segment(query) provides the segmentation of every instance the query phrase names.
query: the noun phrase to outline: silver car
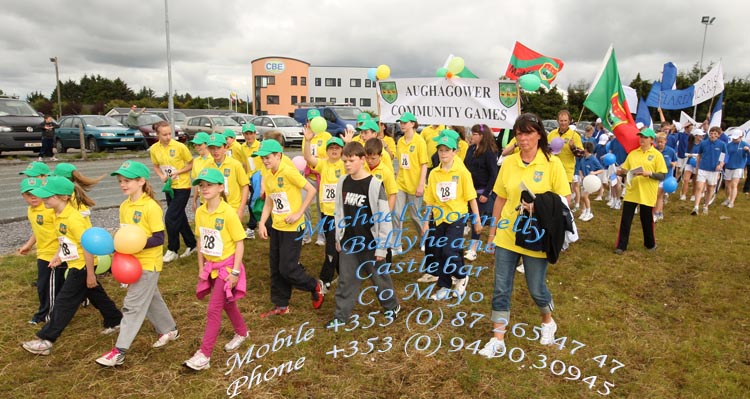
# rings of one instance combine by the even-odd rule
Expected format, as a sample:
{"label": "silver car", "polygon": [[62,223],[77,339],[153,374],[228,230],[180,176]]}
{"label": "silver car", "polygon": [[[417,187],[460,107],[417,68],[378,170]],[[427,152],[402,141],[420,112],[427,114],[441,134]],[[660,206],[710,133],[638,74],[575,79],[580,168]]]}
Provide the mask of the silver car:
{"label": "silver car", "polygon": [[235,132],[237,141],[244,142],[244,138],[241,132],[241,125],[228,116],[218,115],[203,115],[187,118],[185,126],[185,132],[191,140],[197,132],[216,133],[222,133],[227,129],[231,129]]}
{"label": "silver car", "polygon": [[301,145],[304,136],[302,123],[301,124],[291,117],[280,115],[265,115],[254,118],[251,123],[255,125],[258,136],[266,139],[265,135],[267,131],[276,130],[282,132],[282,145],[285,146],[292,144],[297,144]]}

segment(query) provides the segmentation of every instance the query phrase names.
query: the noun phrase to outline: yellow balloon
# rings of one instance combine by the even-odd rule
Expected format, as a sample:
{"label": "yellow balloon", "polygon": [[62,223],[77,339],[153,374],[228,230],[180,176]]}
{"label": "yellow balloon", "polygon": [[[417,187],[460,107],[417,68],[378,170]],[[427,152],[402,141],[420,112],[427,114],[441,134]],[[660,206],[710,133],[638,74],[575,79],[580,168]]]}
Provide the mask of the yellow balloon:
{"label": "yellow balloon", "polygon": [[465,60],[461,57],[454,57],[449,61],[447,69],[454,74],[457,74],[464,70],[465,65]]}
{"label": "yellow balloon", "polygon": [[124,225],[114,234],[114,246],[116,251],[125,254],[134,254],[143,250],[146,244],[147,238],[145,231],[135,225]]}
{"label": "yellow balloon", "polygon": [[387,79],[390,75],[390,67],[384,64],[379,66],[378,66],[376,70],[376,76],[378,80],[382,80]]}

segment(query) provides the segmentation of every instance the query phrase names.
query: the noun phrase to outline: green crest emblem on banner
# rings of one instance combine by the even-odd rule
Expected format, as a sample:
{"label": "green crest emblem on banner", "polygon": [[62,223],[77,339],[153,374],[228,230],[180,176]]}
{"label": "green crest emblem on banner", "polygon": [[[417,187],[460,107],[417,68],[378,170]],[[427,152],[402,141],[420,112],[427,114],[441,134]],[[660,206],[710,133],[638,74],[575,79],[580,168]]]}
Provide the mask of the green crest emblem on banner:
{"label": "green crest emblem on banner", "polygon": [[389,104],[393,104],[397,100],[398,96],[397,86],[395,82],[380,82],[380,90],[382,98]]}
{"label": "green crest emblem on banner", "polygon": [[499,82],[499,97],[500,101],[505,107],[509,108],[513,106],[517,103],[518,99],[518,91],[517,87],[515,83],[509,83]]}

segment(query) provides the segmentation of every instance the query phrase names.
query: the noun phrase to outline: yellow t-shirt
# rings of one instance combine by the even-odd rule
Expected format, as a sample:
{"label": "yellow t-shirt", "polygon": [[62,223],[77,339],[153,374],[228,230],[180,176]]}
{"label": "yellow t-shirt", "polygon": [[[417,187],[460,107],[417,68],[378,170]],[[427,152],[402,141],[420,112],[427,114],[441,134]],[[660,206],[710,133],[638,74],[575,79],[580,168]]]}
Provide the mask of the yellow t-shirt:
{"label": "yellow t-shirt", "polygon": [[[165,148],[159,141],[152,145],[149,150],[152,163],[157,167],[161,169],[166,175],[171,176],[174,171],[184,168],[186,164],[193,160],[192,156],[188,148],[183,144],[175,140],[171,140]],[[172,178],[172,189],[187,189],[191,188],[190,176],[186,173],[182,173]]]}
{"label": "yellow t-shirt", "polygon": [[549,133],[547,140],[550,144],[554,138],[561,138],[564,142],[561,152],[556,156],[561,160],[567,175],[568,183],[572,182],[575,168],[576,158],[569,146],[571,139],[576,147],[582,149],[583,147],[581,137],[577,132],[569,128],[562,136],[559,132],[559,129],[556,128]]}
{"label": "yellow t-shirt", "polygon": [[214,163],[211,155],[204,156],[198,156],[195,158],[193,160],[192,168],[190,173],[191,183],[197,177],[201,170],[208,167],[212,167]]}
{"label": "yellow t-shirt", "polygon": [[[657,198],[659,181],[646,176],[634,176],[631,182],[631,186],[627,187],[624,199],[626,201],[653,207],[656,203]],[[666,164],[662,155],[655,147],[651,147],[645,152],[638,148],[630,152],[622,166],[623,169],[630,170],[640,167],[645,171],[657,173],[666,173],[667,169]]]}
{"label": "yellow t-shirt", "polygon": [[450,220],[446,220],[449,214],[453,212],[463,215],[468,212],[468,202],[477,197],[476,191],[473,185],[471,174],[461,161],[454,157],[454,161],[450,169],[446,170],[439,166],[433,169],[429,175],[427,187],[424,194],[424,204],[431,206],[440,208],[440,210],[436,209],[432,209],[432,215],[438,225],[444,222],[449,223],[453,223],[460,217],[455,214],[450,215]]}
{"label": "yellow t-shirt", "polygon": [[415,194],[419,183],[422,165],[428,164],[429,160],[425,143],[422,137],[415,133],[410,142],[407,143],[405,136],[400,138],[397,145],[397,158],[399,161],[399,169],[397,179],[399,190],[411,195]]}
{"label": "yellow t-shirt", "polygon": [[396,144],[393,138],[389,136],[384,136],[382,140],[383,140],[384,148],[384,152],[386,152],[392,157],[396,155]]}
{"label": "yellow t-shirt", "polygon": [[[128,198],[121,203],[119,210],[119,218],[121,225],[133,225],[137,226],[143,230],[147,237],[151,237],[154,233],[165,230],[163,218],[163,211],[160,205],[153,199],[144,193],[140,198],[133,202]],[[143,270],[161,272],[163,264],[163,245],[157,246],[145,249],[137,253],[133,254],[140,262]]]}
{"label": "yellow t-shirt", "polygon": [[246,160],[244,154],[243,147],[239,142],[235,140],[230,146],[228,146],[226,155],[236,160],[242,165],[246,164]]}
{"label": "yellow t-shirt", "polygon": [[224,192],[227,198],[228,204],[237,211],[242,201],[242,188],[245,186],[249,186],[249,179],[242,165],[236,159],[225,156],[224,160],[220,166],[216,164],[215,160],[211,160],[212,162],[206,166],[217,169],[221,172],[224,177]]}
{"label": "yellow t-shirt", "polygon": [[[291,159],[287,155],[283,154],[282,153],[281,161],[280,165],[285,165],[295,171],[299,172],[294,164]],[[261,170],[261,174],[262,172],[263,179],[267,178],[271,173],[270,169],[267,169],[264,164]],[[262,157],[255,157],[259,159]]]}
{"label": "yellow t-shirt", "polygon": [[201,205],[196,211],[195,216],[195,233],[200,241],[201,252],[208,261],[215,262],[219,262],[226,259],[235,253],[236,249],[236,242],[246,239],[244,228],[235,210],[228,204],[222,200],[217,208],[213,212],[209,212],[206,204]]}
{"label": "yellow t-shirt", "polygon": [[392,169],[392,163],[386,163],[381,153],[381,161],[374,169],[370,169],[368,165],[365,162],[365,167],[372,175],[376,177],[382,181],[387,195],[396,194],[398,190],[398,186],[396,183],[394,173]]}
{"label": "yellow t-shirt", "polygon": [[[559,158],[551,156],[548,161],[542,151],[538,150],[535,159],[528,165],[523,164],[520,153],[514,153],[506,158],[501,168],[493,189],[498,196],[507,200],[502,210],[495,238],[493,242],[496,246],[518,253],[538,258],[546,258],[545,252],[528,250],[515,245],[515,237],[514,226],[519,213],[516,208],[521,202],[521,192],[520,185],[522,181],[530,191],[536,194],[540,194],[550,191],[562,196],[570,195],[570,188],[565,170]],[[525,225],[526,219],[519,221],[518,229]]]}
{"label": "yellow t-shirt", "polygon": [[89,219],[82,216],[69,202],[59,215],[56,215],[54,223],[59,246],[58,252],[62,261],[67,263],[68,267],[81,270],[86,266],[84,255],[84,250],[81,244],[81,238],[83,234],[88,228],[92,227]]}
{"label": "yellow t-shirt", "polygon": [[307,180],[294,167],[281,163],[276,173],[271,173],[264,178],[264,182],[266,195],[266,201],[271,201],[271,213],[273,228],[279,231],[293,232],[298,230],[305,222],[304,214],[295,224],[289,224],[285,222],[286,216],[300,210],[302,203],[302,195],[301,190],[307,184]]}
{"label": "yellow t-shirt", "polygon": [[469,146],[467,142],[465,140],[459,139],[458,142],[457,157],[463,162],[465,159]]}
{"label": "yellow t-shirt", "polygon": [[81,214],[84,218],[89,218],[91,213],[90,208],[84,204],[78,202],[75,191],[73,192],[71,196],[71,201],[75,209],[77,209]]}
{"label": "yellow t-shirt", "polygon": [[243,165],[245,165],[248,176],[252,177],[251,176],[263,169],[263,166],[261,157],[252,157],[253,153],[258,151],[260,147],[260,143],[258,140],[254,140],[252,144],[245,143],[241,148],[242,150],[242,154],[244,158]]}
{"label": "yellow t-shirt", "polygon": [[441,125],[434,127],[430,125],[423,127],[423,128],[420,134],[426,144],[427,149],[428,159],[430,159],[437,151],[437,142],[434,141],[433,138],[437,137],[441,131],[445,129],[445,125]]}
{"label": "yellow t-shirt", "polygon": [[50,261],[58,251],[59,245],[55,231],[55,223],[54,225],[55,214],[54,210],[46,207],[42,202],[38,206],[34,207],[29,206],[27,210],[27,215],[31,228],[36,240],[37,254],[37,258],[46,261]]}
{"label": "yellow t-shirt", "polygon": [[[324,131],[314,135],[310,142],[310,150],[312,156],[322,160],[327,159],[326,144],[333,136],[329,133]],[[303,149],[307,140],[303,137],[302,147]]]}
{"label": "yellow t-shirt", "polygon": [[327,159],[318,161],[314,170],[320,174],[320,184],[319,193],[320,209],[323,214],[329,216],[333,216],[334,212],[336,196],[335,197],[336,186],[339,178],[346,175],[343,161],[339,159],[339,160],[333,163],[332,163]]}

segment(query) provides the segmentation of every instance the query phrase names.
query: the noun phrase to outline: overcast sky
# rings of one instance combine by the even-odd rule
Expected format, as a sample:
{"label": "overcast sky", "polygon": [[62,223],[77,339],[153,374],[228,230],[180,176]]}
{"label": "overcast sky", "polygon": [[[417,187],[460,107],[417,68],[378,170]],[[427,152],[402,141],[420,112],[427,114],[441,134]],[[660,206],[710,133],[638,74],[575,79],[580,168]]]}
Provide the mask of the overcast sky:
{"label": "overcast sky", "polygon": [[[672,61],[683,71],[700,60],[704,28],[700,16],[716,16],[716,21],[708,29],[703,66],[722,59],[726,79],[750,77],[749,0],[640,0],[618,1],[594,0],[546,0],[530,1],[478,0],[451,1],[437,0],[400,1],[322,0],[241,1],[237,0],[169,0],[173,85],[176,92],[225,98],[232,89],[243,97],[250,92],[250,60],[267,56],[285,56],[304,60],[313,65],[372,66],[389,64],[394,78],[433,76],[449,54],[464,57],[466,65],[481,78],[494,78],[504,74],[515,40],[546,55],[560,58],[566,63],[556,82],[563,89],[576,82],[593,80],[610,43],[614,44],[623,83],[628,84],[639,71],[644,79],[658,79],[664,62]],[[48,96],[55,86],[54,67],[48,58],[58,56],[61,80],[78,80],[85,74],[98,74],[113,79],[120,76],[135,91],[146,85],[161,94],[167,90],[164,0],[107,1],[93,0],[3,0],[3,11],[0,15],[0,88],[7,94],[25,95],[36,90]]]}

